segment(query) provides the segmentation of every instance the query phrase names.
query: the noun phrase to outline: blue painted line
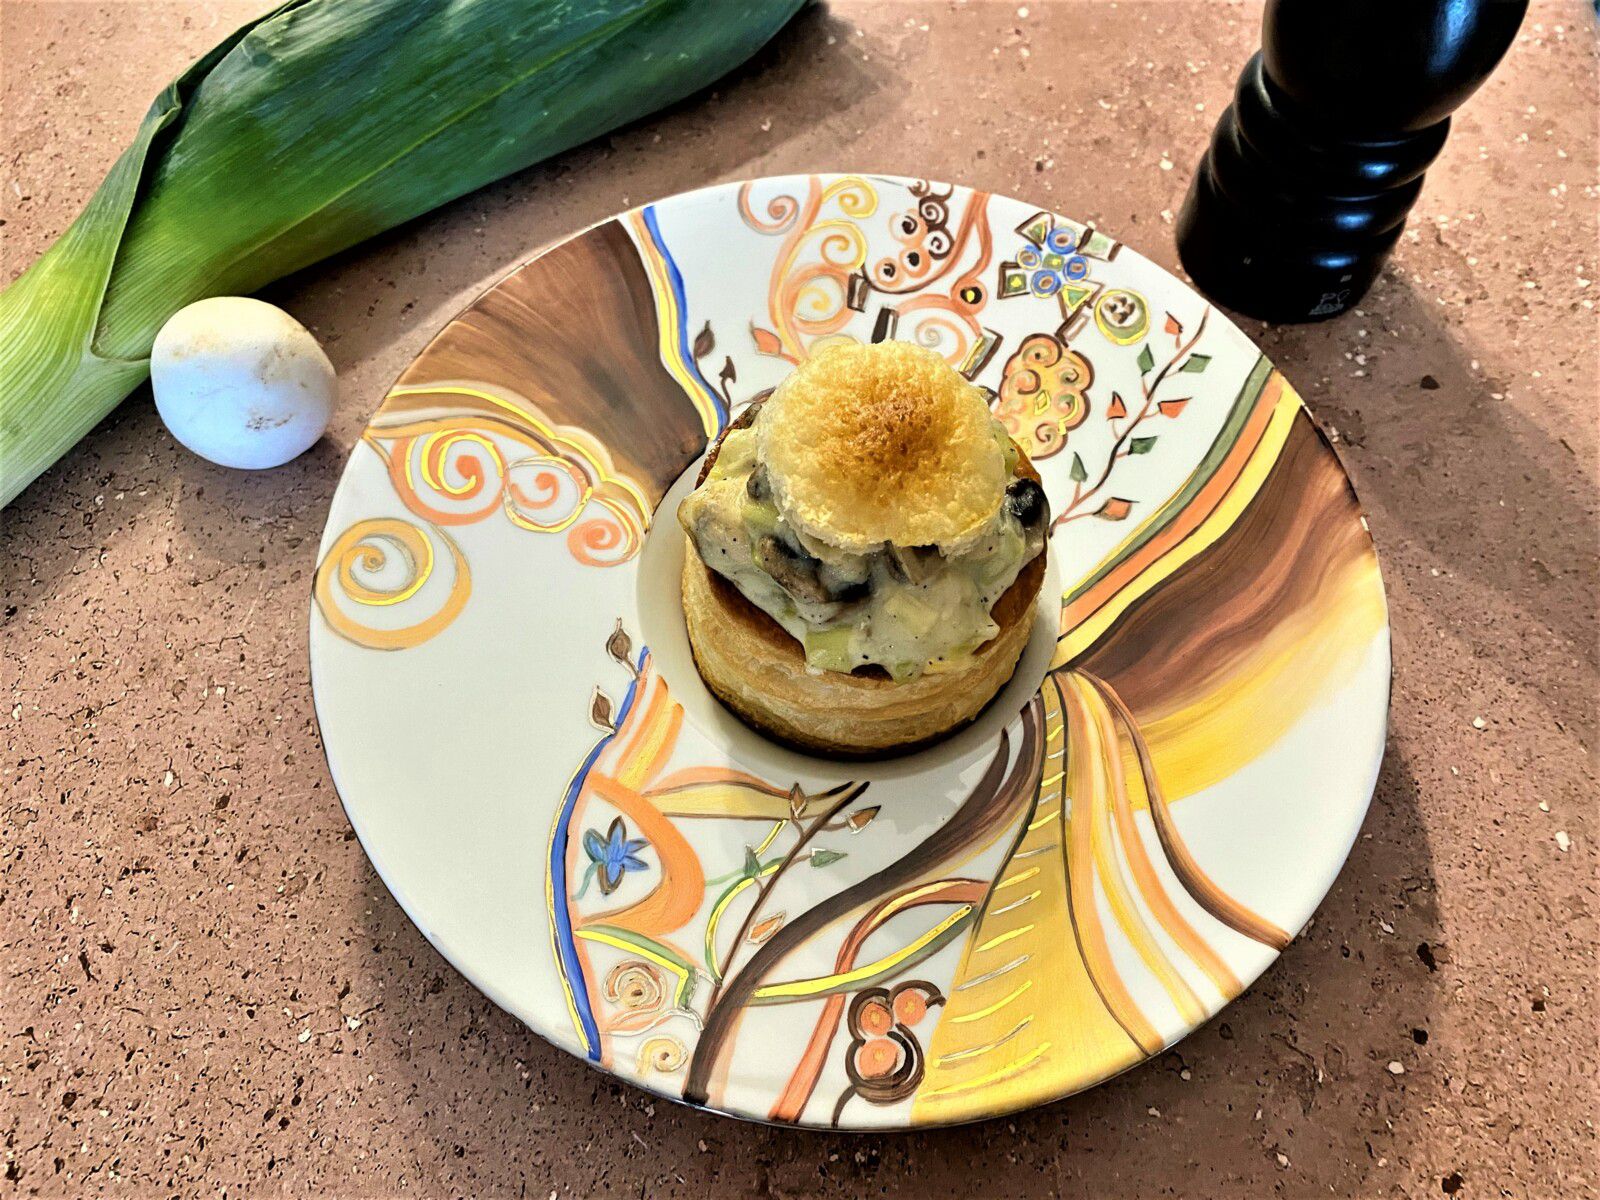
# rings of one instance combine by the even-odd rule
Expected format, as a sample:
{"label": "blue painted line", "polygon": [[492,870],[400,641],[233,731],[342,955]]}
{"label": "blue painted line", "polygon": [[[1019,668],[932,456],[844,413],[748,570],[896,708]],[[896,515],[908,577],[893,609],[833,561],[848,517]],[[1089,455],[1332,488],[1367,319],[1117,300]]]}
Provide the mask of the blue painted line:
{"label": "blue painted line", "polygon": [[[587,1044],[587,1057],[593,1061],[600,1061],[600,1035],[590,1004],[568,912],[568,885],[566,861],[570,835],[569,825],[578,799],[588,775],[600,755],[615,737],[614,733],[603,736],[591,750],[567,790],[552,841],[549,868],[557,901],[554,907],[557,941],[562,969],[568,983]],[[649,653],[648,647],[643,647],[636,662],[636,673],[625,694],[615,725],[619,729],[623,726],[635,700],[640,676]]]}
{"label": "blue painted line", "polygon": [[719,431],[726,425],[728,417],[726,402],[704,376],[694,356],[687,329],[688,311],[684,286],[681,274],[660,232],[654,205],[648,205],[642,211],[642,217],[657,250],[662,256],[677,303],[679,317],[677,333],[680,355],[712,403],[717,413]]}

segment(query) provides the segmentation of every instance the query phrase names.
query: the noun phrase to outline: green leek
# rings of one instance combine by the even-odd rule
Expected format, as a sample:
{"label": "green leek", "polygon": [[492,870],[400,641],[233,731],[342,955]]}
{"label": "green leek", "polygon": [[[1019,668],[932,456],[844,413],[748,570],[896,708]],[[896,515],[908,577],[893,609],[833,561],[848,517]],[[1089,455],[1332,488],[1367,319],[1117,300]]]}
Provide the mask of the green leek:
{"label": "green leek", "polygon": [[39,260],[0,296],[0,507],[6,504],[148,377],[148,354],[157,331],[174,311],[208,295],[245,294],[449,200],[683,98],[748,58],[786,22],[804,0],[291,0],[224,40],[165,89],[81,216]]}

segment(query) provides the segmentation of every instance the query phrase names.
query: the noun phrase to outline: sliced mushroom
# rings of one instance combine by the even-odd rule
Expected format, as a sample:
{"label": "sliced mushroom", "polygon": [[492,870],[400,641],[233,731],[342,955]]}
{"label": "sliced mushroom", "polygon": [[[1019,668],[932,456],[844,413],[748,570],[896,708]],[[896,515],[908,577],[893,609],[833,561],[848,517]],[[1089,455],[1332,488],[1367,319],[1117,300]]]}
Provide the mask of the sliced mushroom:
{"label": "sliced mushroom", "polygon": [[758,540],[754,548],[755,562],[786,591],[796,599],[818,605],[833,603],[833,598],[819,578],[820,561],[795,549],[777,535],[767,535]]}
{"label": "sliced mushroom", "polygon": [[913,584],[922,584],[933,578],[943,566],[943,556],[935,546],[902,547],[891,544],[889,548],[890,562],[899,575]]}
{"label": "sliced mushroom", "polygon": [[1030,528],[1049,522],[1049,504],[1042,487],[1032,479],[1020,478],[1013,481],[1007,489],[1005,505],[1024,528]]}
{"label": "sliced mushroom", "polygon": [[746,492],[750,499],[759,502],[767,501],[771,495],[770,484],[765,467],[758,465],[748,476],[746,484]]}

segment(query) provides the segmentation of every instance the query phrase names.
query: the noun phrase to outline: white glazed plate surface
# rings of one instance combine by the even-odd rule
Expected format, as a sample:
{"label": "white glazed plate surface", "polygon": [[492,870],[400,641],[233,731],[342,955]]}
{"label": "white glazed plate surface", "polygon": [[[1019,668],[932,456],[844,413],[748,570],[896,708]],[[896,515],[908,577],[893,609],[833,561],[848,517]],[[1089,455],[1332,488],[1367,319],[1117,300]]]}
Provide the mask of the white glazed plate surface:
{"label": "white glazed plate surface", "polygon": [[[428,939],[487,995],[558,1046],[658,1093],[750,1118],[818,1126],[903,1128],[978,1119],[1061,1097],[1136,1065],[1199,1026],[1261,973],[1312,914],[1343,862],[1365,814],[1384,745],[1390,642],[1378,564],[1348,482],[1290,386],[1239,330],[1181,282],[1102,232],[1018,201],[952,186],[873,176],[794,176],[712,188],[636,209],[551,248],[495,285],[442,331],[387,395],[345,469],[320,550],[310,633],[315,701],[334,781],[373,865]],[[828,340],[889,337],[928,345],[996,395],[995,411],[1037,463],[1055,516],[1038,628],[1014,680],[976,724],[930,751],[869,765],[809,758],[766,742],[719,708],[694,671],[683,631],[677,572],[685,547],[673,513],[709,441],[743,405]]]}

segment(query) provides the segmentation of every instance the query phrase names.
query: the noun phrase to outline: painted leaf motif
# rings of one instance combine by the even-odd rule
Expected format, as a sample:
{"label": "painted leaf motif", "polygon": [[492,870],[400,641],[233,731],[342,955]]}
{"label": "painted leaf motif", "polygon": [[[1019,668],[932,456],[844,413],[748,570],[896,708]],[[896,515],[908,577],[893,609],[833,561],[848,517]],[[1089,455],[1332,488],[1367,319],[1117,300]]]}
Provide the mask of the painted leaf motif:
{"label": "painted leaf motif", "polygon": [[1141,350],[1137,360],[1141,375],[1150,373],[1154,366],[1154,357],[1148,345],[1145,345]]}
{"label": "painted leaf motif", "polygon": [[1119,393],[1114,392],[1106,414],[1108,420],[1124,418],[1127,413],[1125,404]]}
{"label": "painted leaf motif", "polygon": [[881,806],[875,805],[851,813],[846,819],[846,825],[850,833],[858,833],[868,825],[879,813]]}
{"label": "painted leaf motif", "polygon": [[1128,451],[1129,455],[1141,455],[1148,454],[1154,447],[1158,439],[1154,436],[1131,438]]}
{"label": "painted leaf motif", "polygon": [[746,878],[757,878],[761,875],[762,865],[753,848],[747,845],[745,849],[744,874]]}
{"label": "painted leaf motif", "polygon": [[614,708],[610,697],[596,686],[592,695],[589,718],[592,724],[603,731],[610,733],[616,731],[612,718]]}
{"label": "painted leaf motif", "polygon": [[812,851],[809,857],[810,865],[814,868],[819,868],[827,866],[842,859],[847,856],[845,852],[839,852],[823,848],[819,848]]}
{"label": "painted leaf motif", "polygon": [[789,810],[792,818],[798,822],[803,816],[810,799],[797,782],[791,788],[788,795]]}
{"label": "painted leaf motif", "polygon": [[1132,508],[1132,502],[1122,498],[1111,498],[1094,514],[1099,518],[1110,521],[1120,521],[1126,519]]}
{"label": "painted leaf motif", "polygon": [[719,374],[719,381],[725,384],[737,381],[737,372],[731,356],[725,356],[725,361]]}
{"label": "painted leaf motif", "polygon": [[708,320],[701,331],[696,335],[693,345],[693,355],[696,360],[706,357],[715,349],[715,339]]}
{"label": "painted leaf motif", "polygon": [[1072,481],[1083,484],[1087,479],[1087,472],[1080,454],[1074,452],[1069,474]]}
{"label": "painted leaf motif", "polygon": [[782,354],[782,344],[778,337],[770,331],[751,324],[751,333],[757,352],[766,355],[777,356]]}
{"label": "painted leaf motif", "polygon": [[1183,329],[1183,325],[1170,313],[1166,313],[1164,328],[1166,333],[1175,337],[1181,336]]}
{"label": "painted leaf motif", "polygon": [[1158,410],[1164,417],[1177,417],[1190,402],[1190,398],[1166,400],[1158,402]]}
{"label": "painted leaf motif", "polygon": [[624,629],[622,621],[618,618],[613,632],[607,640],[606,648],[611,658],[624,667],[632,669],[631,655],[632,645],[631,639]]}
{"label": "painted leaf motif", "polygon": [[1197,353],[1191,355],[1184,363],[1180,369],[1181,373],[1200,373],[1205,371],[1211,360],[1211,356]]}
{"label": "painted leaf motif", "polygon": [[786,912],[779,912],[755,924],[749,932],[748,939],[751,943],[759,945],[767,941],[780,929],[786,918]]}

